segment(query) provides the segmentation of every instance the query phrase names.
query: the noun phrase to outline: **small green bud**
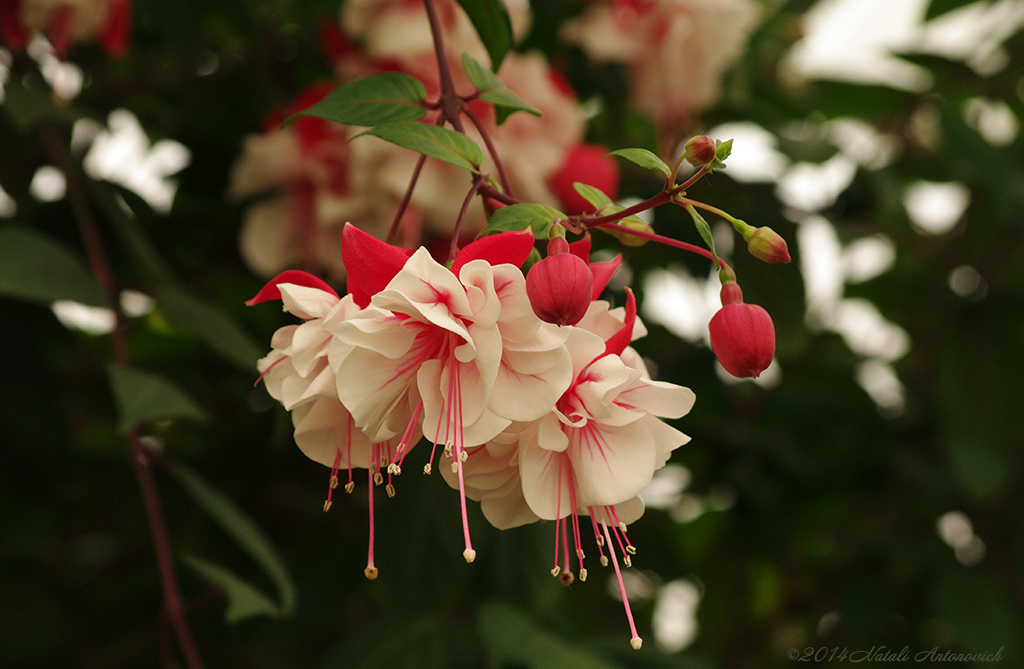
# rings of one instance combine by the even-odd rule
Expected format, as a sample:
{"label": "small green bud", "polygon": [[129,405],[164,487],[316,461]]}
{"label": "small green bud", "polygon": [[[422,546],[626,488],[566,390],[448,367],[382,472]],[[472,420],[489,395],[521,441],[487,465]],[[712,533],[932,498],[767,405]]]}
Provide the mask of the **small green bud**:
{"label": "small green bud", "polygon": [[789,263],[791,259],[786,241],[769,227],[759,227],[744,235],[748,244],[748,249],[751,254],[763,261],[769,263]]}

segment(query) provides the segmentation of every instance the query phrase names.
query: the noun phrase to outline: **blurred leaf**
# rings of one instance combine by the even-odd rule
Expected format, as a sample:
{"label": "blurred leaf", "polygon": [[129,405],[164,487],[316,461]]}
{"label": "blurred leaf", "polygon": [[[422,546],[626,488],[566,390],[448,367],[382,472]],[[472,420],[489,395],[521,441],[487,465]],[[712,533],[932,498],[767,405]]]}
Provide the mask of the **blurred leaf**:
{"label": "blurred leaf", "polygon": [[930,21],[949,12],[970,4],[974,4],[977,0],[930,0],[927,7],[924,17],[925,22]]}
{"label": "blurred leaf", "polygon": [[265,350],[246,332],[238,326],[236,322],[220,310],[187,293],[182,289],[168,285],[155,288],[158,305],[173,322],[192,331],[196,337],[203,341],[226,360],[233,363],[240,369],[249,373],[254,372],[257,360],[265,354]]}
{"label": "blurred leaf", "polygon": [[487,51],[491,61],[491,69],[497,72],[505,56],[512,47],[513,43],[513,36],[511,22],[505,6],[501,0],[457,0],[468,16]]}
{"label": "blurred leaf", "polygon": [[481,150],[475,142],[463,134],[448,128],[417,122],[397,122],[375,127],[356,136],[372,135],[402,147],[443,161],[475,172],[483,157]]}
{"label": "blurred leaf", "polygon": [[11,120],[12,124],[21,131],[29,130],[42,121],[50,121],[60,125],[68,126],[87,115],[74,105],[70,104],[57,105],[51,92],[43,88],[44,84],[38,81],[38,87],[20,84],[12,82],[4,87],[4,97],[0,106]]}
{"label": "blurred leaf", "polygon": [[541,112],[522,100],[509,89],[505,85],[495,74],[467,54],[463,54],[462,59],[464,68],[471,81],[481,93],[480,99],[494,105],[496,109],[496,122],[500,125],[510,115],[516,111],[524,111],[535,116],[542,116]]}
{"label": "blurred leaf", "polygon": [[298,117],[311,116],[343,124],[359,126],[371,126],[402,121],[412,121],[426,115],[426,108],[421,104],[426,98],[426,90],[419,80],[406,73],[392,72],[367,76],[339,86],[326,95],[322,100],[304,110],[290,116],[282,125],[288,125]]}
{"label": "blurred leaf", "polygon": [[155,420],[178,419],[206,420],[206,413],[182,391],[161,376],[150,372],[118,365],[109,365],[107,371],[119,413],[118,430],[124,433],[142,423]]}
{"label": "blurred leaf", "polygon": [[276,587],[279,601],[278,608],[280,615],[290,615],[294,612],[297,595],[294,584],[285,566],[267,537],[259,527],[236,503],[181,463],[173,463],[170,468],[172,474],[193,498],[238,544],[267,574]]}
{"label": "blurred leaf", "polygon": [[659,172],[668,177],[672,175],[671,168],[655,154],[647,149],[637,148],[626,148],[610,152],[604,157],[611,156],[618,156],[630,161],[644,168]]}
{"label": "blurred leaf", "polygon": [[711,252],[714,260],[715,266],[719,267],[719,261],[715,249],[713,236],[709,225],[699,212],[690,204],[685,207],[690,214],[700,235]]}
{"label": "blurred leaf", "polygon": [[79,256],[59,242],[46,235],[19,224],[8,224],[0,227],[0,294],[48,305],[56,300],[70,300],[92,306],[105,306],[105,300],[101,289],[87,270],[84,262]]}
{"label": "blurred leaf", "polygon": [[612,669],[620,665],[609,662],[597,655],[587,652],[552,635],[536,625],[526,613],[509,605],[497,603],[483,605],[478,618],[478,630],[491,664],[498,667],[511,663],[531,669]]}
{"label": "blurred leaf", "polygon": [[531,227],[536,238],[546,238],[550,227],[556,220],[567,218],[563,213],[545,205],[528,203],[511,205],[496,211],[490,220],[484,232],[490,234],[501,232],[523,230]]}
{"label": "blurred leaf", "polygon": [[229,600],[225,615],[225,622],[234,623],[249,618],[264,615],[281,618],[281,609],[266,595],[251,584],[227,569],[191,554],[182,555],[183,561],[201,574],[206,579],[223,590]]}

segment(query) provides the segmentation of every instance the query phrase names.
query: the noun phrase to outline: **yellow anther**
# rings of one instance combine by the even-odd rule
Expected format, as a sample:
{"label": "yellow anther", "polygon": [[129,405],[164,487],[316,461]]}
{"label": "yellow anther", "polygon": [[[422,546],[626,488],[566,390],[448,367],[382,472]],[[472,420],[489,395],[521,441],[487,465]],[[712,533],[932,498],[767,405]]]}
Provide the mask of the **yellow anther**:
{"label": "yellow anther", "polygon": [[631,559],[629,555],[624,555],[623,557],[623,561],[626,567],[628,568],[632,566]]}
{"label": "yellow anther", "polygon": [[640,650],[642,646],[642,638],[638,637],[633,637],[630,642],[631,646],[634,650]]}
{"label": "yellow anther", "polygon": [[561,571],[561,567],[556,565],[550,572],[553,577],[558,577]]}
{"label": "yellow anther", "polygon": [[344,486],[344,488],[345,492],[350,494],[354,491],[355,486],[354,482],[350,481]]}
{"label": "yellow anther", "polygon": [[330,500],[325,500],[324,504],[323,509],[324,512],[328,512],[332,505],[332,501]]}
{"label": "yellow anther", "polygon": [[374,475],[373,479],[375,484],[379,486],[383,483],[383,478],[382,474],[378,471]]}
{"label": "yellow anther", "polygon": [[430,475],[432,471],[432,467],[431,463],[428,463],[424,465],[423,472],[425,475]]}
{"label": "yellow anther", "polygon": [[579,574],[581,582],[585,582],[587,578],[588,573],[586,568],[581,568],[580,570],[580,574]]}
{"label": "yellow anther", "polygon": [[608,560],[607,556],[602,555],[600,558],[600,562],[603,567],[607,567],[608,565]]}
{"label": "yellow anther", "polygon": [[385,488],[388,496],[393,498],[395,495],[395,488],[391,483],[387,484]]}
{"label": "yellow anther", "polygon": [[453,474],[457,474],[459,470],[459,463],[455,461],[454,460],[451,464],[451,470]]}
{"label": "yellow anther", "polygon": [[625,549],[627,553],[631,555],[635,555],[636,553],[636,548],[632,545],[627,545]]}
{"label": "yellow anther", "polygon": [[337,488],[339,484],[339,480],[337,476],[336,475],[332,475],[330,481],[330,487],[331,489],[335,489]]}
{"label": "yellow anther", "polygon": [[463,556],[467,563],[472,563],[475,559],[476,555],[476,551],[472,548],[468,548],[464,551]]}

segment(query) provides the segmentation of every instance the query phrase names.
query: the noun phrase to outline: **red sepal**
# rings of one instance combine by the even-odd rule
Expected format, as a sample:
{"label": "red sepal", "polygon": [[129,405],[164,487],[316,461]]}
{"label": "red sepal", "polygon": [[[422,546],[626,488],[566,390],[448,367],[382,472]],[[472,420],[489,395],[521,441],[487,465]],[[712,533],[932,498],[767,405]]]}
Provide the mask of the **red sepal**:
{"label": "red sepal", "polygon": [[270,300],[278,300],[283,299],[278,286],[285,283],[298,285],[323,290],[339,297],[332,287],[316,276],[300,270],[286,270],[267,283],[254,297],[246,301],[245,305],[252,306]]}
{"label": "red sepal", "polygon": [[403,267],[414,250],[394,246],[381,241],[350,223],[346,223],[343,233],[342,244],[342,256],[347,274],[347,290],[359,307],[366,308],[370,303],[372,296],[383,290]]}
{"label": "red sepal", "polygon": [[534,244],[534,237],[531,229],[520,231],[514,231],[499,233],[483,237],[469,244],[460,251],[454,260],[450,270],[458,277],[460,269],[467,263],[476,259],[486,260],[491,266],[508,263],[520,268],[529,256]]}
{"label": "red sepal", "polygon": [[625,306],[625,318],[623,327],[606,341],[606,347],[604,355],[613,354],[620,355],[631,342],[637,313],[635,297],[632,290],[626,288],[627,302]]}
{"label": "red sepal", "polygon": [[589,266],[593,274],[594,280],[592,296],[591,300],[597,300],[612,277],[622,264],[622,257],[620,253],[612,261],[604,263],[590,263]]}

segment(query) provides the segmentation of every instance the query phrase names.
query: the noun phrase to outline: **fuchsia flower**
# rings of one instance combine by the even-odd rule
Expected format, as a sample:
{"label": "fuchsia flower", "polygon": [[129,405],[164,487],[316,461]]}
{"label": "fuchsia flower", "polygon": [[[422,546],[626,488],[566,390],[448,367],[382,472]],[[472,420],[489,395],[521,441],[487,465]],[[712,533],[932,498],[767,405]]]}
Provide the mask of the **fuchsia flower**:
{"label": "fuchsia flower", "polygon": [[[525,296],[525,281],[519,268],[534,246],[530,231],[505,233],[483,238],[462,249],[449,270],[432,259],[424,248],[419,249],[392,275],[401,252],[349,226],[345,238],[345,256],[383,257],[381,264],[349,265],[349,290],[351,295],[373,295],[368,307],[337,325],[329,359],[337,380],[338,397],[369,437],[378,441],[402,435],[388,473],[399,474],[413,428],[422,420],[422,432],[435,446],[441,444],[459,476],[467,562],[475,559],[466,519],[462,462],[466,448],[491,440],[515,420],[535,420],[545,413],[569,384],[569,359],[564,347],[565,335],[535,317]],[[430,472],[434,453],[424,471]]]}
{"label": "fuchsia flower", "polygon": [[423,435],[435,445],[423,471],[430,474],[439,444],[443,449],[441,474],[460,494],[466,561],[475,560],[468,524],[466,498],[479,500],[484,514],[495,527],[508,528],[540,520],[556,521],[554,575],[571,584],[570,537],[581,580],[587,580],[579,518],[589,516],[603,566],[613,565],[623,598],[634,649],[641,646],[623,585],[619,559],[628,567],[636,550],[626,536],[626,525],[643,515],[641,494],[655,472],[688,437],[660,420],[685,416],[695,400],[689,388],[653,381],[629,342],[645,333],[631,292],[623,309],[596,299],[621,261],[589,263],[590,238],[567,245],[564,239],[551,240],[549,260],[567,259],[591,281],[566,287],[585,313],[573,314],[574,326],[559,327],[537,317],[538,298],[519,268],[534,247],[530,230],[492,235],[469,244],[445,268],[422,247],[414,252],[387,244],[348,224],[344,230],[342,253],[348,276],[348,293],[341,298],[326,284],[305,272],[289,271],[272,280],[249,304],[280,298],[286,310],[304,321],[276,332],[271,353],[258,364],[270,394],[292,412],[296,442],[307,456],[332,468],[331,489],[342,466],[349,470],[348,492],[352,490],[352,468],[366,467],[370,484],[370,540],[366,575],[375,579],[372,487],[383,484],[386,469],[388,495],[409,451]]}
{"label": "fuchsia flower", "polygon": [[[374,522],[373,487],[382,483],[381,460],[389,460],[397,443],[393,440],[372,441],[358,428],[351,414],[338,399],[334,374],[328,364],[328,348],[334,326],[360,310],[351,295],[341,298],[323,281],[304,272],[290,269],[272,280],[247,304],[253,305],[270,300],[281,299],[284,310],[304,320],[301,324],[285,326],[273,334],[271,352],[256,364],[269,394],[291,412],[296,444],[307,457],[332,469],[325,511],[331,507],[333,489],[339,484],[338,473],[341,468],[347,469],[349,477],[344,489],[351,494],[354,488],[352,468],[367,468],[369,484],[370,533],[366,574],[371,579],[376,577],[377,569],[374,564]],[[389,483],[388,494],[393,495],[393,489]]]}

